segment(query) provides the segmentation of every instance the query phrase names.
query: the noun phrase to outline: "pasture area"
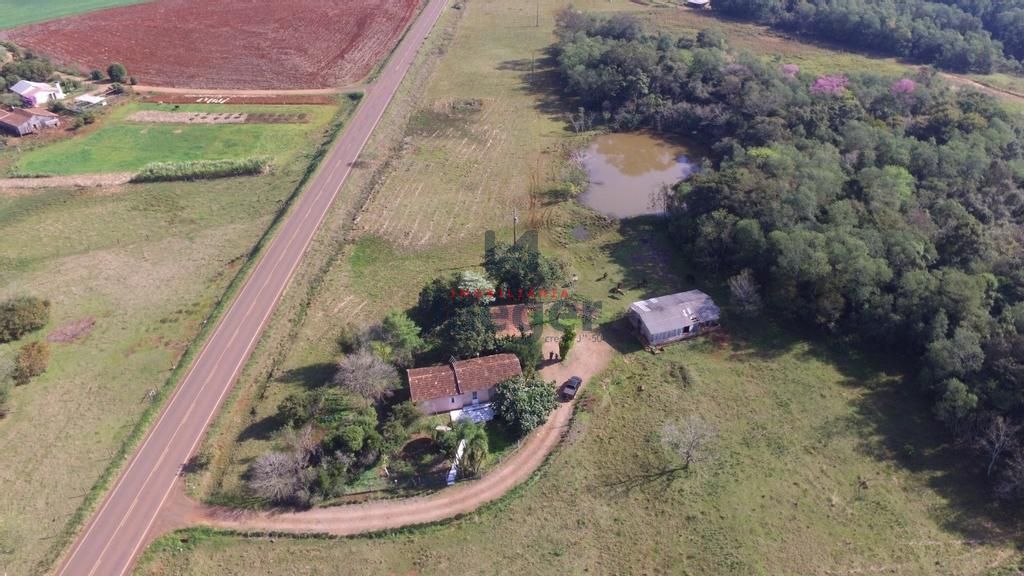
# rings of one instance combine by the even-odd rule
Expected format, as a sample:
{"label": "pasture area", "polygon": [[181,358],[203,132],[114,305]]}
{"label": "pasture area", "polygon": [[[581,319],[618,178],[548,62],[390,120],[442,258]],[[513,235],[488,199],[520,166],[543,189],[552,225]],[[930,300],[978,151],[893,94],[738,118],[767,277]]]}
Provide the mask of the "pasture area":
{"label": "pasture area", "polygon": [[[179,182],[81,190],[0,190],[0,299],[27,293],[52,301],[51,323],[28,339],[40,339],[73,325],[93,327],[69,343],[53,343],[50,368],[43,376],[11,391],[11,412],[0,425],[0,574],[44,574],[67,542],[67,524],[130,435],[136,422],[152,403],[151,393],[163,389],[189,343],[195,338],[256,245],[305,174],[317,148],[330,133],[324,120],[295,135],[280,152],[282,161],[271,175],[191,183]],[[16,344],[0,345],[0,361],[12,359]],[[338,111],[337,123],[351,111],[348,105],[340,109],[322,107],[326,116]]]}
{"label": "pasture area", "polygon": [[[590,383],[576,425],[541,476],[506,501],[445,526],[409,530],[382,537],[338,540],[241,538],[195,530],[157,542],[137,573],[149,575],[243,574],[255,564],[268,574],[317,574],[338,564],[355,574],[527,573],[851,574],[855,573],[978,574],[1016,559],[1009,530],[992,517],[972,482],[974,471],[955,471],[940,431],[894,371],[881,371],[870,361],[819,347],[766,321],[766,325],[732,323],[722,339],[673,347],[653,358],[612,330],[606,335],[623,354],[603,377]],[[477,0],[447,14],[383,122],[342,197],[369,196],[361,210],[344,200],[334,209],[202,450],[209,468],[187,479],[193,496],[241,504],[242,476],[252,459],[275,445],[272,425],[280,401],[292,391],[321,384],[333,374],[343,324],[370,325],[388,311],[414,305],[420,286],[431,278],[480,265],[486,229],[507,240],[512,234],[512,208],[518,208],[521,223],[541,229],[541,248],[563,257],[580,277],[579,292],[603,301],[606,320],[643,295],[687,287],[685,271],[652,221],[611,223],[572,203],[558,203],[546,192],[561,178],[566,154],[582,142],[568,127],[568,111],[559,103],[545,49],[553,43],[554,14],[567,3],[545,0],[536,5]],[[721,429],[716,459],[688,475],[675,472],[654,438],[665,421],[697,413]],[[801,56],[800,65],[815,71],[874,69],[890,65],[896,74],[910,66],[780,40],[779,59]],[[628,11],[681,30],[699,30],[682,11],[644,8],[626,0],[573,2],[583,10]],[[615,300],[608,292],[621,279],[627,294]],[[728,36],[750,29],[723,22]]]}
{"label": "pasture area", "polygon": [[[10,30],[7,35],[18,44],[50,57],[57,62],[85,70],[104,69],[112,61],[121,62],[143,85],[200,88],[286,89],[331,87],[358,82],[369,75],[377,64],[389,54],[418,10],[419,0],[301,0],[284,3],[276,0],[233,0],[214,2],[203,0],[159,0],[35,24]],[[105,34],[102,30],[117,30],[117,34]]]}
{"label": "pasture area", "polygon": [[[747,324],[733,324],[719,336],[672,347],[658,357],[637,349],[630,341],[615,341],[623,354],[601,378],[588,382],[572,429],[541,475],[506,500],[442,526],[413,529],[371,538],[328,539],[240,538],[197,530],[167,536],[150,549],[136,573],[145,576],[241,576],[256,565],[266,574],[321,574],[326,566],[344,565],[349,574],[755,574],[874,574],[979,576],[1022,561],[1012,535],[971,490],[978,471],[957,469],[955,456],[943,449],[926,406],[899,391],[908,384],[861,358],[810,343],[767,321]],[[719,437],[707,460],[686,470],[659,445],[658,434],[665,422],[675,422],[696,414],[715,425]]]}
{"label": "pasture area", "polygon": [[12,28],[19,26],[108,8],[144,2],[149,0],[0,0],[0,30]]}
{"label": "pasture area", "polygon": [[[125,172],[137,171],[150,162],[237,159],[243,159],[255,156],[270,156],[275,164],[286,164],[302,152],[311,135],[322,129],[336,111],[332,106],[237,106],[188,104],[176,105],[133,102],[116,108],[91,127],[81,129],[83,133],[48,145],[33,147],[20,154],[16,151],[4,152],[16,173],[66,175],[86,173]],[[193,123],[141,122],[133,119],[134,114],[147,113],[240,113],[252,116],[271,114],[304,115],[304,122],[219,124]],[[342,98],[344,106],[352,106],[348,98]]]}

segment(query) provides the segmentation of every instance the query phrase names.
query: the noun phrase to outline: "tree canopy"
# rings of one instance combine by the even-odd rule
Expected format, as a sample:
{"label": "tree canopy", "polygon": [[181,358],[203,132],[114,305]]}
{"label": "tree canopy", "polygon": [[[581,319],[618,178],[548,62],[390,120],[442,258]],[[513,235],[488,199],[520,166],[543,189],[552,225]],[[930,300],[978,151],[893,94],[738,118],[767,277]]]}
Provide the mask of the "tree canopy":
{"label": "tree canopy", "polygon": [[676,187],[668,202],[668,224],[678,246],[698,265],[724,279],[743,275],[743,298],[769,306],[777,312],[854,341],[914,359],[919,368],[918,382],[936,399],[936,414],[957,430],[983,413],[1018,415],[1024,407],[1024,125],[990,97],[967,89],[953,90],[927,70],[909,77],[801,73],[798,68],[663,34],[645,34],[616,20],[577,14],[561,16],[557,54],[564,86],[570,95],[618,129],[647,128],[696,139],[714,152],[701,172]]}
{"label": "tree canopy", "polygon": [[1000,66],[1018,67],[1024,53],[1024,3],[1020,0],[876,0],[803,0],[799,2],[788,2],[781,0],[716,0],[713,4],[714,9],[730,16],[750,19],[800,34],[874,51],[880,50],[955,71],[988,73]]}
{"label": "tree canopy", "polygon": [[549,414],[558,404],[554,385],[537,377],[527,377],[522,375],[504,382],[497,386],[494,404],[496,412],[510,427],[521,435],[525,435],[545,422]]}

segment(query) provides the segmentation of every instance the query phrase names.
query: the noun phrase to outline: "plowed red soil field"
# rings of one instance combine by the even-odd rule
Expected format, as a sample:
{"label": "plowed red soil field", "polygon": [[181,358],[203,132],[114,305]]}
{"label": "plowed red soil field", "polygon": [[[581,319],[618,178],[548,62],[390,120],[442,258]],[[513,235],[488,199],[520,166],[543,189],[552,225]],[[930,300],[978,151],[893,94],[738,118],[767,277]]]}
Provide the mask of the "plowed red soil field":
{"label": "plowed red soil field", "polygon": [[15,28],[5,34],[20,45],[50,56],[54,61],[88,70],[105,68],[112,61],[122,62],[141,84],[173,87],[278,89],[331,87],[360,81],[394,48],[418,8],[419,0],[159,0],[147,3],[111,9]]}

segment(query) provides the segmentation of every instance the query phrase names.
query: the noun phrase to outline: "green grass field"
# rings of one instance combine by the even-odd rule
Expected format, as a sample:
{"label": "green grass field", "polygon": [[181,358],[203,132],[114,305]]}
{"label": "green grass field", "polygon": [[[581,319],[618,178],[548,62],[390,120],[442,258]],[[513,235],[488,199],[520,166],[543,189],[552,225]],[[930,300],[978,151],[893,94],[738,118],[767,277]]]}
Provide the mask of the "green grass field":
{"label": "green grass field", "polygon": [[[325,137],[332,106],[324,110],[279,152],[287,160],[268,176],[189,183],[136,185],[90,190],[0,191],[0,299],[25,293],[47,298],[53,302],[51,324],[27,339],[43,338],[53,330],[79,320],[94,319],[94,330],[73,343],[54,344],[49,371],[29,384],[12,390],[10,415],[0,423],[0,574],[44,573],[64,543],[61,532],[149,404],[146,393],[163,387],[172,369],[281,207],[305,174],[312,152]],[[12,357],[16,344],[0,345],[0,360]],[[341,114],[351,112],[348,100]]]}
{"label": "green grass field", "polygon": [[0,0],[0,29],[6,29],[32,23],[41,22],[67,16],[108,8],[125,5],[142,3],[149,0]]}
{"label": "green grass field", "polygon": [[[925,407],[898,392],[898,378],[871,369],[871,362],[810,344],[768,322],[730,325],[725,339],[676,345],[657,358],[643,351],[626,352],[603,378],[590,382],[569,438],[538,479],[509,500],[441,527],[413,530],[384,537],[335,540],[250,539],[197,533],[184,545],[176,534],[154,545],[137,573],[148,576],[243,575],[255,564],[266,574],[320,574],[328,566],[344,565],[348,574],[682,574],[737,575],[894,573],[904,575],[979,575],[1018,560],[1009,531],[1004,532],[971,490],[973,471],[956,471],[956,459],[941,447]],[[698,413],[719,428],[719,439],[710,461],[684,473],[655,440],[662,424]]]}
{"label": "green grass field", "polygon": [[137,170],[151,162],[199,160],[240,159],[255,156],[271,156],[276,164],[287,162],[297,154],[311,132],[324,123],[334,112],[331,106],[231,106],[231,112],[269,112],[307,115],[308,123],[282,124],[193,124],[141,123],[128,120],[132,114],[141,110],[196,112],[225,112],[227,108],[217,105],[183,105],[179,106],[142,103],[131,103],[115,109],[82,134],[50,144],[30,149],[12,161],[15,173],[64,175],[84,173],[129,172]]}
{"label": "green grass field", "polygon": [[[507,501],[444,526],[409,530],[381,537],[337,540],[244,538],[193,530],[185,543],[175,534],[155,544],[137,572],[148,576],[244,574],[255,564],[266,574],[321,574],[340,564],[353,574],[840,574],[873,573],[977,575],[1019,560],[1011,541],[1016,531],[986,507],[973,470],[958,470],[926,408],[906,394],[897,370],[884,371],[866,359],[816,345],[770,322],[730,324],[725,339],[682,345],[654,358],[610,333],[622,355],[586,392],[584,412],[542,475]],[[232,398],[203,449],[211,468],[187,481],[197,497],[229,500],[241,494],[241,474],[274,440],[263,427],[287,392],[329,377],[338,355],[336,341],[341,323],[373,324],[387,311],[413,305],[420,285],[432,277],[479,264],[485,229],[509,238],[513,205],[528,224],[542,229],[542,247],[565,258],[580,278],[579,292],[604,301],[604,319],[611,319],[631,301],[656,292],[686,288],[686,269],[652,222],[608,223],[573,204],[531,203],[530,188],[543,189],[557,177],[560,152],[574,143],[543,62],[559,0],[541,0],[539,28],[534,5],[478,0],[446,15],[426,54],[437,61],[420,65],[373,137],[366,162],[342,196],[370,195],[352,228],[351,205],[336,207],[277,312]],[[672,9],[647,9],[625,0],[584,0],[573,5],[584,10],[631,11],[667,29],[690,32],[718,24],[739,47],[816,72],[870,70],[900,74],[914,69],[904,63],[787,41],[753,26],[711,20],[700,14]],[[663,422],[695,413],[715,423],[722,433],[715,460],[690,475],[665,472],[672,464],[654,440]],[[480,101],[477,111],[453,113],[464,100]],[[613,300],[607,291],[622,279],[626,296]],[[679,381],[683,366],[694,376],[687,387]],[[573,232],[582,226],[589,239],[576,241]]]}

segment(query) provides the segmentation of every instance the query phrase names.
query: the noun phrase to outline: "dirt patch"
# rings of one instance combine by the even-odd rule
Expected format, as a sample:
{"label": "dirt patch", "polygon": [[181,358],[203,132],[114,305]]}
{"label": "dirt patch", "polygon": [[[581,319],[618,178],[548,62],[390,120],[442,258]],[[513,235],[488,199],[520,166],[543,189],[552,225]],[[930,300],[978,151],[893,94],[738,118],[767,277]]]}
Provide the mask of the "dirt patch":
{"label": "dirt patch", "polygon": [[95,319],[91,317],[87,317],[64,325],[48,334],[46,340],[51,343],[71,343],[88,335],[93,329],[95,325]]}
{"label": "dirt patch", "polygon": [[134,122],[157,123],[192,124],[287,124],[308,123],[308,116],[304,113],[257,113],[225,112],[210,113],[204,112],[184,112],[146,110],[133,113],[128,119]]}
{"label": "dirt patch", "polygon": [[0,196],[13,196],[22,195],[28,191],[46,188],[92,188],[120,186],[129,183],[134,173],[108,173],[32,178],[0,178]]}
{"label": "dirt patch", "polygon": [[141,83],[162,86],[202,88],[255,88],[276,89],[335,86],[354,83],[366,77],[393,48],[418,9],[418,0],[295,0],[287,3],[276,0],[158,0],[20,27],[8,32],[10,38],[24,47],[51,56],[56,62],[84,69],[103,69],[112,61],[122,62]]}

